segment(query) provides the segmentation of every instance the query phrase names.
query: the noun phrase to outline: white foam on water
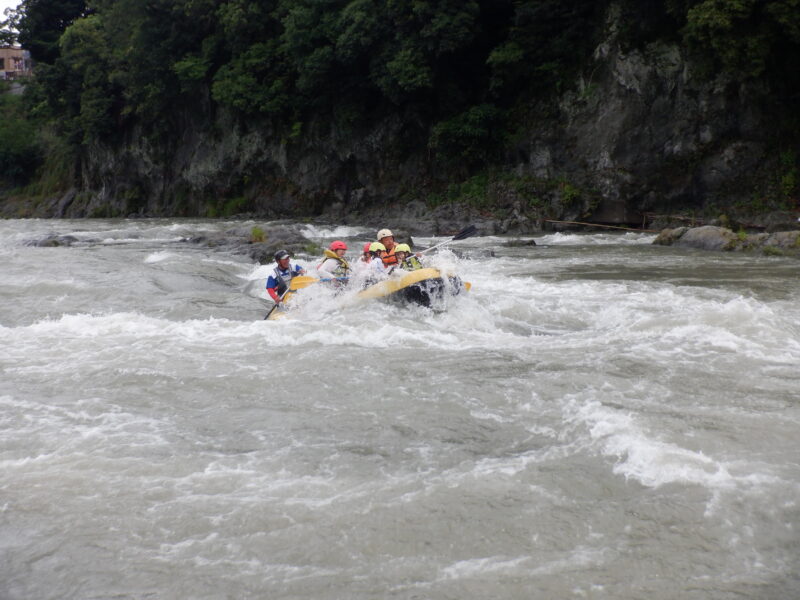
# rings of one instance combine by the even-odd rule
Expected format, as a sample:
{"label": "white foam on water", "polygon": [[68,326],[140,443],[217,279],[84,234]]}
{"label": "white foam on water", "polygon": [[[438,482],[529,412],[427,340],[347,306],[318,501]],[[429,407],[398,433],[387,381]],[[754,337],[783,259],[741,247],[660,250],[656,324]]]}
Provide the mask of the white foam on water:
{"label": "white foam on water", "polygon": [[231,267],[238,271],[241,270],[247,271],[247,274],[241,273],[236,273],[237,278],[238,277],[250,279],[249,274],[253,267],[248,263],[231,260],[227,260],[219,258],[204,258],[200,261],[203,263],[226,266]]}
{"label": "white foam on water", "polygon": [[6,474],[16,474],[21,480],[42,477],[53,477],[53,484],[69,478],[68,472],[88,469],[101,479],[109,478],[124,462],[128,470],[135,468],[150,478],[155,474],[147,456],[156,453],[162,455],[169,450],[176,434],[170,424],[161,420],[128,411],[104,398],[87,398],[65,403],[53,401],[45,402],[2,395],[0,402],[3,412],[2,425],[13,432],[14,450],[0,453],[0,466]]}
{"label": "white foam on water", "polygon": [[656,236],[655,234],[636,232],[614,233],[584,233],[578,234],[558,232],[534,238],[538,244],[551,245],[651,245]]}
{"label": "white foam on water", "polygon": [[[212,318],[200,320],[175,321],[129,312],[96,315],[88,314],[71,314],[18,327],[0,327],[0,341],[14,349],[15,355],[58,354],[59,360],[71,364],[73,358],[63,352],[79,350],[84,360],[103,354],[109,345],[129,347],[125,353],[146,351],[144,344],[159,344],[164,348],[184,348],[189,345],[204,352],[214,352],[217,347],[239,348],[241,352],[263,352],[265,348],[282,346],[291,347],[311,345],[375,348],[407,347],[467,350],[485,345],[497,337],[491,325],[472,332],[469,339],[463,339],[434,313],[425,309],[396,309],[383,305],[353,308],[345,311],[339,309],[338,300],[332,298],[328,304],[316,297],[317,301],[305,313],[302,304],[292,313],[298,318],[273,321],[234,321]],[[422,318],[416,327],[410,328],[403,322],[391,323],[392,318],[403,319],[404,310],[419,314]],[[35,361],[35,365],[8,367],[17,370],[25,368],[46,369],[46,365]],[[86,345],[88,340],[97,340],[97,345]]]}
{"label": "white foam on water", "polygon": [[169,238],[153,238],[131,237],[122,237],[118,238],[108,237],[100,241],[101,244],[107,246],[143,244],[151,245],[155,243],[161,243],[166,244],[180,242],[183,238],[179,237]]}
{"label": "white foam on water", "polygon": [[[630,411],[609,407],[595,400],[573,398],[567,399],[563,409],[565,422],[579,430],[585,428],[588,435],[582,443],[587,451],[598,451],[602,455],[615,460],[613,472],[652,488],[678,483],[702,486],[713,493],[710,509],[719,498],[719,492],[759,492],[771,486],[784,486],[790,483],[769,471],[773,468],[757,461],[737,461],[723,460],[660,438],[658,433],[650,431],[645,422]],[[583,437],[578,430],[574,435]]]}
{"label": "white foam on water", "polygon": [[172,232],[212,232],[218,230],[220,226],[219,224],[215,224],[199,222],[192,222],[191,224],[177,223],[173,223],[166,226],[166,230]]}
{"label": "white foam on water", "polygon": [[179,256],[177,254],[167,251],[161,251],[159,252],[151,253],[142,261],[146,264],[150,264],[162,262]]}
{"label": "white foam on water", "polygon": [[568,571],[603,565],[610,557],[610,551],[606,549],[583,546],[579,546],[557,558],[543,563],[539,562],[534,566],[530,564],[534,562],[534,556],[524,556],[512,558],[498,556],[477,558],[459,561],[439,570],[438,580],[492,579],[507,577],[518,577],[522,575],[537,577]]}
{"label": "white foam on water", "polygon": [[531,561],[531,557],[526,557],[509,558],[508,557],[494,557],[476,558],[457,562],[440,570],[439,578],[448,580],[481,578],[494,575],[512,575],[520,570],[522,566]]}
{"label": "white foam on water", "polygon": [[308,224],[302,226],[302,234],[311,239],[343,238],[364,237],[364,241],[371,241],[374,234],[372,230],[364,227],[350,226],[327,226]]}

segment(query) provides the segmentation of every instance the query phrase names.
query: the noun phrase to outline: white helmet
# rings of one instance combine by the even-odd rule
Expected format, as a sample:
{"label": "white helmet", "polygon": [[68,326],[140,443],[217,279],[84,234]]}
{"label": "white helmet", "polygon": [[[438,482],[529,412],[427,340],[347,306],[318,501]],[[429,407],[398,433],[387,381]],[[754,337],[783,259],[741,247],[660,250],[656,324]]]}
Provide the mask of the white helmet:
{"label": "white helmet", "polygon": [[392,232],[388,229],[383,229],[379,231],[378,231],[376,240],[380,240],[386,237],[394,237]]}

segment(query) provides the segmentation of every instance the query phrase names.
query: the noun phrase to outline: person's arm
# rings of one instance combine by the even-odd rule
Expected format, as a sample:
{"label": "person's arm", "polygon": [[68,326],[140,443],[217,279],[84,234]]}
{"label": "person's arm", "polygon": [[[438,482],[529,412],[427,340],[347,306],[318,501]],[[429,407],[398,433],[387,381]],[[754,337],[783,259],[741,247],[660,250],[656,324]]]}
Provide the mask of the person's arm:
{"label": "person's arm", "polygon": [[268,293],[275,303],[279,303],[281,300],[280,296],[277,293],[277,282],[274,277],[270,275],[267,281],[266,288]]}
{"label": "person's arm", "polygon": [[335,278],[333,271],[338,265],[338,261],[328,258],[321,263],[317,269],[318,272],[322,278]]}
{"label": "person's arm", "polygon": [[304,275],[306,274],[306,270],[299,266],[300,265],[295,265],[294,272],[294,276],[300,275]]}

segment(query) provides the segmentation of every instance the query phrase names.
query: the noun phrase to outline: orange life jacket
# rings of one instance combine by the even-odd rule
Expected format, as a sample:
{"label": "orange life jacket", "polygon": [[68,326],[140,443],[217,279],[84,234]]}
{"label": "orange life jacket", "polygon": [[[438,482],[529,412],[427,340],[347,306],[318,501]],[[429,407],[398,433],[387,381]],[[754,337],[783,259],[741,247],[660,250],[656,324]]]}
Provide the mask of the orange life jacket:
{"label": "orange life jacket", "polygon": [[391,250],[387,251],[382,251],[380,254],[381,259],[385,267],[397,265],[398,260],[395,254],[396,244]]}

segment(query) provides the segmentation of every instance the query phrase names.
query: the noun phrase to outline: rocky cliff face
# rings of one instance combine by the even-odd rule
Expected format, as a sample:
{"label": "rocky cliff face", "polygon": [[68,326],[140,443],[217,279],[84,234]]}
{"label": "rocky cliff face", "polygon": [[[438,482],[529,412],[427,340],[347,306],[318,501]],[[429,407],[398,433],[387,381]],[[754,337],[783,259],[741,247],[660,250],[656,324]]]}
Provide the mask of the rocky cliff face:
{"label": "rocky cliff face", "polygon": [[541,176],[554,176],[561,170],[567,172],[569,178],[599,192],[602,200],[592,217],[598,222],[636,222],[641,211],[707,206],[715,202],[724,206],[743,199],[763,185],[769,170],[759,168],[766,156],[764,139],[769,130],[764,121],[768,116],[760,103],[765,91],[732,84],[722,76],[709,80],[700,76],[678,46],[656,42],[640,50],[624,52],[618,42],[612,12],[607,39],[595,50],[593,69],[579,81],[578,90],[565,94],[560,103],[560,118],[550,126],[546,137],[532,131],[527,168]]}
{"label": "rocky cliff face", "polygon": [[[701,77],[680,47],[661,42],[630,51],[623,50],[617,35],[618,9],[611,8],[604,37],[576,85],[545,110],[532,105],[531,112],[540,115],[514,137],[517,141],[507,150],[503,171],[540,182],[541,203],[534,207],[519,189],[500,190],[506,218],[498,229],[536,230],[544,218],[580,218],[607,223],[642,223],[641,211],[662,211],[719,204],[723,206],[752,197],[772,184],[777,157],[767,141],[773,136],[767,90],[731,84],[723,76]],[[410,210],[414,213],[424,212],[424,193],[434,181],[448,176],[431,168],[423,131],[415,144],[409,144],[409,126],[396,116],[358,131],[342,131],[330,123],[314,122],[288,140],[259,123],[235,121],[222,112],[213,113],[207,100],[203,110],[184,117],[180,136],[156,147],[137,131],[130,132],[125,143],[116,147],[92,147],[83,158],[80,187],[47,207],[58,216],[205,215],[251,212],[264,216],[326,213],[337,219],[356,214],[376,216],[383,208],[416,200]],[[450,216],[430,224],[433,231],[456,226]]]}

